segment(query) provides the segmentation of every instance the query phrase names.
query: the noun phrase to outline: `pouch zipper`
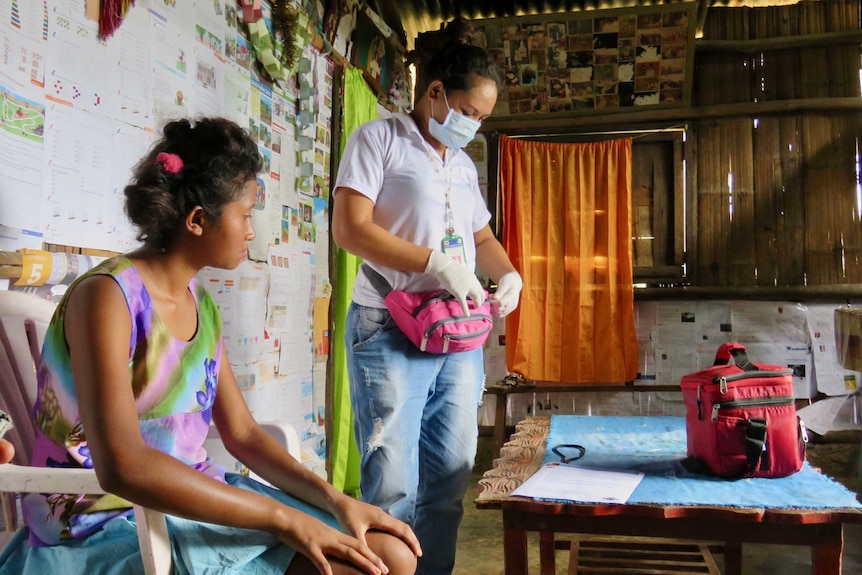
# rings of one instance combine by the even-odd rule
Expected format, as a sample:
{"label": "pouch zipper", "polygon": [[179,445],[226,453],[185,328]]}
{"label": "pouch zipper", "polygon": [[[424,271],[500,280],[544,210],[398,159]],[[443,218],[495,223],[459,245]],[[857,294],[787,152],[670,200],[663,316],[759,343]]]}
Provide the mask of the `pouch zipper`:
{"label": "pouch zipper", "polygon": [[[420,350],[424,352],[427,346],[428,341],[435,331],[444,325],[460,321],[482,321],[486,320],[491,321],[491,317],[486,314],[478,314],[474,313],[469,316],[463,315],[453,316],[439,320],[427,328],[424,334]],[[444,336],[444,342],[443,353],[447,352],[450,339],[464,340],[482,336],[491,329],[488,327],[481,331],[467,334],[463,334]]]}
{"label": "pouch zipper", "polygon": [[415,319],[421,311],[431,304],[438,301],[445,301],[450,299],[454,299],[454,296],[444,290],[434,296],[430,297],[414,308],[412,315]]}
{"label": "pouch zipper", "polygon": [[467,334],[450,334],[442,336],[444,340],[443,347],[443,353],[447,353],[449,345],[450,340],[454,340],[459,341],[480,337],[485,335],[491,328],[490,326],[486,326],[485,328],[479,331]]}
{"label": "pouch zipper", "polygon": [[791,405],[795,402],[794,396],[771,396],[769,397],[747,398],[734,400],[713,404],[712,409],[712,414],[711,418],[712,422],[716,422],[718,418],[718,412],[722,409],[759,407]]}

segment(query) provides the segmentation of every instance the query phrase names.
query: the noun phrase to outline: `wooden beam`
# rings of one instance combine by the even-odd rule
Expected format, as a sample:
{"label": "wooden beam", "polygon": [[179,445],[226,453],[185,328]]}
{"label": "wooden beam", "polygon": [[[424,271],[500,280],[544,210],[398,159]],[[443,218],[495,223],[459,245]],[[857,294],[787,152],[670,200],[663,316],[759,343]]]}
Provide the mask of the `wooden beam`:
{"label": "wooden beam", "polygon": [[709,6],[709,0],[698,0],[697,3],[696,22],[695,33],[695,38],[701,38],[703,35],[706,17],[707,15],[707,10]]}
{"label": "wooden beam", "polygon": [[762,287],[741,287],[725,286],[703,287],[691,286],[660,288],[643,288],[634,290],[634,297],[636,301],[670,300],[745,300],[768,301],[850,301],[857,302],[862,300],[862,284],[838,284],[834,285]]}
{"label": "wooden beam", "polygon": [[708,106],[667,108],[632,111],[628,109],[605,113],[576,116],[570,116],[543,114],[498,117],[490,116],[483,124],[483,132],[497,132],[509,135],[525,135],[545,133],[552,134],[562,134],[571,133],[573,129],[592,126],[618,126],[622,124],[661,122],[682,122],[696,119],[763,115],[815,111],[862,110],[862,97],[838,97],[836,98],[815,98],[722,104]]}
{"label": "wooden beam", "polygon": [[679,279],[683,278],[683,270],[681,266],[634,266],[633,271],[634,279],[636,280],[640,278],[674,278]]}
{"label": "wooden beam", "polygon": [[857,29],[844,31],[780,37],[752,40],[718,40],[714,41],[704,40],[696,40],[695,45],[695,50],[698,55],[707,54],[749,54],[770,51],[805,48],[819,48],[862,43],[862,30]]}

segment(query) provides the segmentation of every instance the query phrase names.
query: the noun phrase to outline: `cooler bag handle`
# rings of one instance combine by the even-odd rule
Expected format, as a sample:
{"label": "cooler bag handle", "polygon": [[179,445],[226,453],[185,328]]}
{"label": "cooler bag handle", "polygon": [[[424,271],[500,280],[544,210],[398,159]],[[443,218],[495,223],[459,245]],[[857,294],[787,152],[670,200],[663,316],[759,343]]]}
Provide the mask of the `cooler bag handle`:
{"label": "cooler bag handle", "polygon": [[721,345],[717,351],[713,365],[727,365],[731,362],[745,371],[755,371],[759,369],[749,359],[744,345],[737,343],[726,343]]}

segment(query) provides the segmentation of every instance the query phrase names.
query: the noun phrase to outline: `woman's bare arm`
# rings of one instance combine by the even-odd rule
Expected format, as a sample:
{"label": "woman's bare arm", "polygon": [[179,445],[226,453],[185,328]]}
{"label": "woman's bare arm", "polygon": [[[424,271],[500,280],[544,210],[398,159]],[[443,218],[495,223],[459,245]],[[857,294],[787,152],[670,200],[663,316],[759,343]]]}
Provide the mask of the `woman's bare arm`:
{"label": "woman's bare arm", "polygon": [[376,224],[372,220],[374,205],[371,200],[352,188],[338,187],[334,195],[332,226],[333,238],[339,247],[365,260],[394,269],[412,272],[424,272],[430,255],[431,250],[402,239]]}

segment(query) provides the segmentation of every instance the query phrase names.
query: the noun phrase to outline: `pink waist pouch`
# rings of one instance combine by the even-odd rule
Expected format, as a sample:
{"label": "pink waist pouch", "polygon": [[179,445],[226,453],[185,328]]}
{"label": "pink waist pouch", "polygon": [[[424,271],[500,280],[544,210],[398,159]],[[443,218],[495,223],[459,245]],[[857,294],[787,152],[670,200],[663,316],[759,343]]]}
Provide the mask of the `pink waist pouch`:
{"label": "pink waist pouch", "polygon": [[475,306],[472,301],[468,301],[470,316],[465,315],[459,301],[449,292],[442,290],[432,292],[414,293],[392,289],[385,278],[366,264],[361,267],[383,298],[392,317],[399,329],[423,352],[438,354],[454,353],[472,350],[482,346],[487,339],[493,326],[490,304],[487,299],[481,306]]}

